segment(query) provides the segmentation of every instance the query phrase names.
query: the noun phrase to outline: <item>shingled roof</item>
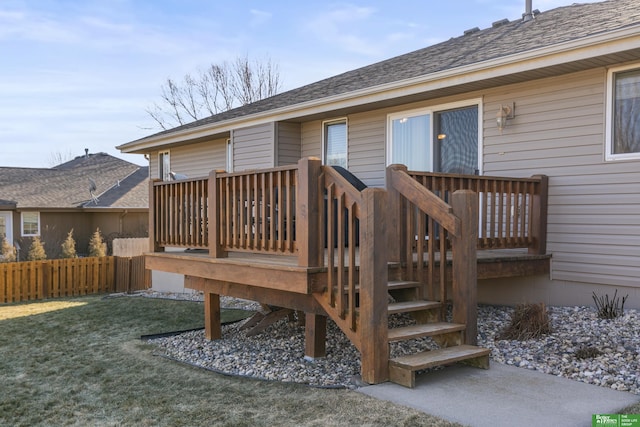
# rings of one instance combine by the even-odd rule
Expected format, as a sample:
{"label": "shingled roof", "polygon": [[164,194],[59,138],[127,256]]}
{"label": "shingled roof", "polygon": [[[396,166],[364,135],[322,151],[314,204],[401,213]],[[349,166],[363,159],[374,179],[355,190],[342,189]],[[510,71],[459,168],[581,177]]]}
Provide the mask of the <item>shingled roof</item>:
{"label": "shingled roof", "polygon": [[208,125],[283,108],[392,83],[407,80],[513,55],[596,35],[640,24],[640,8],[637,0],[610,0],[597,3],[575,4],[535,14],[535,18],[528,21],[518,19],[510,22],[506,20],[496,22],[492,27],[483,30],[473,29],[458,37],[409,53],[338,75],[262,100],[143,138],[118,147],[122,149],[143,140]]}
{"label": "shingled roof", "polygon": [[[15,202],[16,208],[78,208],[82,207],[103,208],[148,208],[148,167],[142,167],[104,153],[97,153],[77,157],[70,161],[51,168],[26,168],[0,167],[0,198]],[[96,183],[95,195],[99,198],[96,204],[92,199],[89,191],[90,179]]]}

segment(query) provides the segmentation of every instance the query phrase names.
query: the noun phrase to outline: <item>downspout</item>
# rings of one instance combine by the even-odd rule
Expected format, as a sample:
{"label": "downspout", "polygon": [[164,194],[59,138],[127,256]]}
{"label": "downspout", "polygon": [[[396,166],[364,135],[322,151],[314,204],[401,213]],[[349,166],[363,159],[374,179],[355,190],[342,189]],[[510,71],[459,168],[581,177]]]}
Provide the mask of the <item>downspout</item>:
{"label": "downspout", "polygon": [[119,218],[119,234],[122,235],[123,233],[124,226],[123,225],[123,221],[124,217],[128,214],[128,210],[125,209],[120,215]]}

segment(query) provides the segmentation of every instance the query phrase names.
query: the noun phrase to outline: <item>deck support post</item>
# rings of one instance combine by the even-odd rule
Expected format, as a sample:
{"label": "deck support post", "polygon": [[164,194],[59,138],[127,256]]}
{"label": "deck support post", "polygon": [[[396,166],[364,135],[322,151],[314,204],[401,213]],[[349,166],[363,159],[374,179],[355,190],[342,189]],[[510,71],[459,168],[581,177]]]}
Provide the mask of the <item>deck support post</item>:
{"label": "deck support post", "polygon": [[220,315],[220,295],[209,292],[204,293],[205,325],[205,337],[208,341],[222,338]]}
{"label": "deck support post", "polygon": [[156,237],[156,210],[163,208],[157,205],[155,198],[155,193],[154,189],[155,183],[160,181],[160,179],[155,178],[149,180],[149,204],[148,217],[149,251],[152,252],[162,252],[164,249],[157,244]]}
{"label": "deck support post", "polygon": [[207,229],[208,236],[207,238],[209,249],[209,255],[214,258],[225,258],[227,255],[220,243],[220,238],[219,234],[221,221],[221,215],[222,209],[220,209],[218,197],[217,181],[216,176],[218,172],[214,170],[210,172],[208,182],[207,193],[208,199],[208,215],[209,223]]}
{"label": "deck support post", "polygon": [[305,313],[305,357],[313,359],[327,356],[326,355],[326,323],[327,317],[313,313]]}
{"label": "deck support post", "polygon": [[546,253],[547,225],[548,184],[548,176],[544,175],[537,175],[532,177],[540,180],[538,187],[538,191],[535,192],[531,201],[531,219],[532,229],[531,233],[534,241],[534,246],[529,248],[528,253],[542,255]]}
{"label": "deck support post", "polygon": [[362,192],[363,200],[360,221],[360,302],[359,335],[361,342],[361,372],[362,380],[370,384],[375,384],[387,381],[389,377],[389,354],[387,318],[388,298],[387,286],[388,282],[388,264],[387,260],[388,230],[387,212],[388,204],[388,195],[385,190],[378,188],[369,188]]}
{"label": "deck support post", "polygon": [[398,164],[394,164],[387,167],[386,172],[386,187],[389,199],[388,201],[389,213],[387,217],[389,230],[388,231],[388,253],[390,262],[399,262],[403,265],[406,265],[406,257],[402,257],[405,253],[402,249],[406,247],[406,225],[402,219],[406,218],[403,212],[403,204],[400,194],[393,184],[393,173],[397,171],[408,173],[408,168],[404,165]]}
{"label": "deck support post", "polygon": [[302,267],[322,267],[324,252],[321,248],[322,238],[320,219],[321,191],[321,179],[322,167],[320,159],[310,157],[299,160],[298,165],[298,181],[296,199],[296,240],[298,247],[298,265]]}
{"label": "deck support post", "polygon": [[453,322],[466,324],[464,344],[477,345],[477,250],[478,228],[478,199],[476,193],[470,190],[458,190],[453,193],[451,203],[454,213],[460,220],[460,231],[458,236],[451,234],[452,246],[452,279]]}

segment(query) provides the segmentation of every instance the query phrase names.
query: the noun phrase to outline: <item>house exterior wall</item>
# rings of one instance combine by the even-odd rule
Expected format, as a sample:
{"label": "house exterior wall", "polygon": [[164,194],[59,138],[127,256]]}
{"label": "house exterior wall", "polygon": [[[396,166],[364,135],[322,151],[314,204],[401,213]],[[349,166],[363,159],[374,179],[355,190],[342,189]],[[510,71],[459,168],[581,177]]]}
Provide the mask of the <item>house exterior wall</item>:
{"label": "house exterior wall", "polygon": [[275,124],[277,141],[276,148],[276,166],[283,166],[297,163],[297,162],[301,157],[301,125],[297,123],[280,122]]}
{"label": "house exterior wall", "polygon": [[[576,289],[592,289],[594,285],[606,285],[623,288],[621,294],[636,294],[634,305],[640,305],[640,160],[616,161],[605,161],[605,147],[606,69],[601,68],[555,78],[514,85],[486,93],[485,100],[486,112],[497,111],[500,103],[516,102],[516,116],[500,136],[491,113],[485,115],[484,167],[486,175],[521,176],[544,174],[549,176],[549,194],[547,252],[552,253],[551,284],[546,290],[551,300],[566,301],[568,295],[575,297]],[[585,296],[583,291],[580,300],[591,300],[591,293]],[[578,282],[589,286],[576,288]]]}
{"label": "house exterior wall", "polygon": [[275,123],[266,123],[266,124],[247,127],[233,130],[232,135],[233,157],[233,165],[234,171],[239,171],[262,168],[271,168],[275,166]]}
{"label": "house exterior wall", "polygon": [[[599,68],[563,76],[538,80],[445,99],[431,100],[398,107],[348,115],[348,167],[369,186],[383,186],[386,160],[386,121],[389,113],[477,98],[482,98],[483,126],[482,168],[485,175],[525,177],[541,174],[549,175],[549,191],[547,252],[552,254],[551,277],[528,278],[526,282],[535,284],[537,299],[560,304],[574,303],[589,304],[594,290],[613,294],[613,289],[602,286],[623,288],[619,293],[637,296],[629,304],[640,307],[640,166],[640,160],[605,162],[605,122],[606,68]],[[322,142],[322,121],[314,121],[302,124],[302,156],[321,156]],[[515,282],[503,280],[482,284],[485,301],[521,302],[522,292],[510,293],[504,287]],[[500,105],[515,102],[515,116],[501,134],[496,126],[495,115]]]}
{"label": "house exterior wall", "polygon": [[[169,149],[170,155],[170,166],[172,171],[186,175],[191,178],[208,176],[211,170],[226,170],[226,139],[218,139],[209,141],[174,147]],[[150,153],[149,169],[151,178],[159,178],[158,157],[158,151]]]}

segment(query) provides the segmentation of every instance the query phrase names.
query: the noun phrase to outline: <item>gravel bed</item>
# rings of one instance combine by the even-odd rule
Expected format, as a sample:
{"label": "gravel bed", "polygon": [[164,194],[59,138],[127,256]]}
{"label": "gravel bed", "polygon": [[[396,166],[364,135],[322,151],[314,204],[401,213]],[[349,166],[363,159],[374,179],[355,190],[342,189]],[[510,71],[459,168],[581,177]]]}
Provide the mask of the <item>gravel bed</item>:
{"label": "gravel bed", "polygon": [[[509,324],[513,308],[480,305],[478,315],[478,344],[492,350],[491,357],[493,361],[636,394],[640,394],[640,312],[627,309],[622,317],[610,320],[598,319],[595,309],[587,307],[548,307],[552,330],[551,334],[535,340],[521,341],[495,340],[495,336]],[[221,373],[270,380],[301,383],[319,387],[342,387],[353,388],[359,386],[360,358],[357,350],[330,319],[327,323],[327,358],[309,360],[304,358],[304,327],[285,318],[271,326],[257,336],[247,337],[241,329],[242,322],[222,327],[222,340],[207,341],[202,330],[148,341],[158,346],[158,354]],[[391,344],[391,357],[437,348],[429,338]],[[254,302],[223,297],[221,303],[223,307],[253,309],[260,307]],[[390,327],[412,323],[408,316],[394,315],[390,320]],[[580,358],[581,353],[586,353],[587,358]],[[197,300],[192,294],[188,299]],[[162,295],[145,295],[155,297]]]}

